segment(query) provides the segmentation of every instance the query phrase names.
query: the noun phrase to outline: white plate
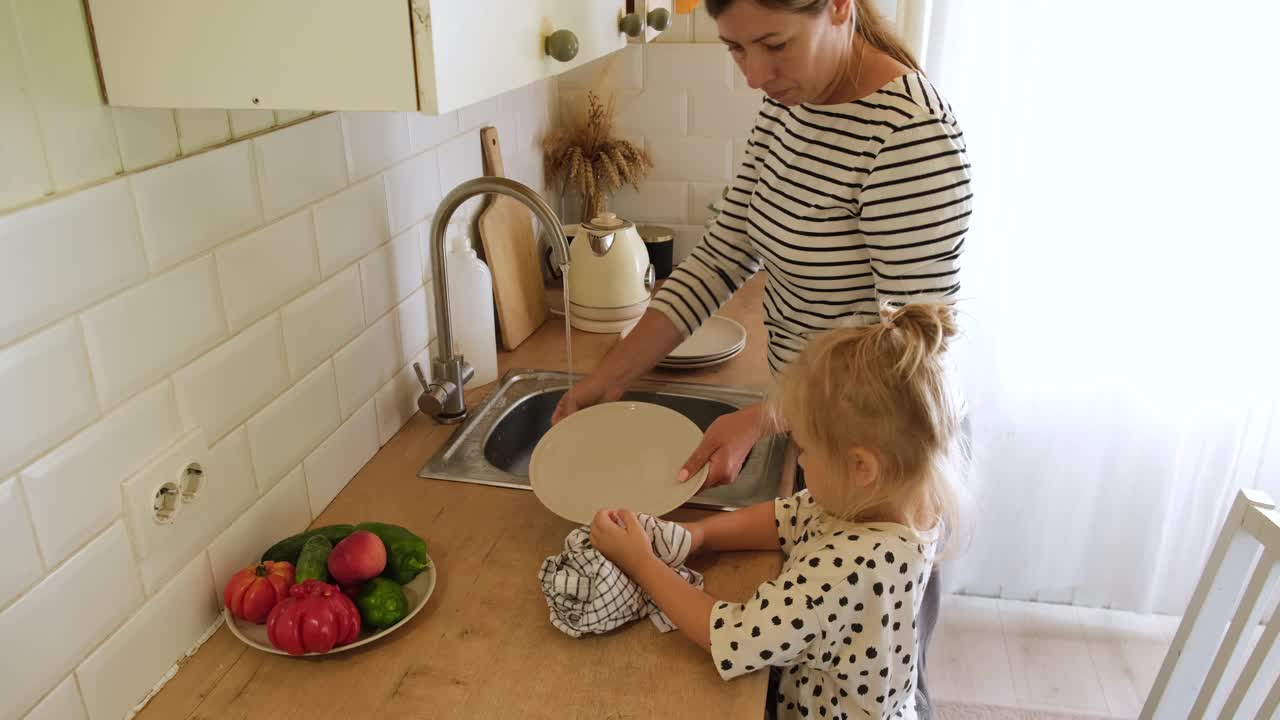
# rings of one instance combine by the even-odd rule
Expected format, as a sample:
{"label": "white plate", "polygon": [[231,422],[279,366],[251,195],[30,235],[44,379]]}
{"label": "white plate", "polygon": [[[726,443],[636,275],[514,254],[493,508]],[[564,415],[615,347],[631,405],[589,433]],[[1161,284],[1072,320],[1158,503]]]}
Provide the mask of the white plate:
{"label": "white plate", "polygon": [[746,341],[746,329],[740,324],[723,316],[713,315],[668,355],[668,359],[693,359],[700,360],[720,356]]}
{"label": "white plate", "polygon": [[677,370],[699,369],[710,367],[724,363],[734,358],[741,353],[742,347],[739,350],[723,357],[698,361],[663,361],[658,363],[658,367],[666,369]]}
{"label": "white plate", "polygon": [[725,352],[710,356],[703,356],[690,358],[676,357],[666,357],[660,362],[664,364],[680,365],[727,359],[740,353],[745,347],[745,342],[743,342],[725,351]]}
{"label": "white plate", "polygon": [[694,423],[674,410],[648,403],[623,401],[601,404],[575,413],[551,428],[534,448],[529,468],[531,487],[538,499],[554,513],[577,524],[588,524],[599,509],[620,508],[661,516],[681,506],[696,494],[705,479],[706,468],[683,484],[675,479],[681,467],[702,439],[702,433]]}
{"label": "white plate", "polygon": [[409,611],[405,618],[394,625],[379,632],[370,634],[362,631],[357,640],[350,644],[334,648],[327,653],[310,653],[300,656],[293,656],[274,647],[269,640],[266,623],[259,625],[234,617],[229,610],[224,608],[224,617],[228,626],[233,634],[247,644],[265,652],[292,657],[304,657],[320,655],[330,655],[363,646],[397,630],[414,617],[425,605],[436,585],[436,567],[428,555],[428,566],[407,584],[403,586],[409,605]]}

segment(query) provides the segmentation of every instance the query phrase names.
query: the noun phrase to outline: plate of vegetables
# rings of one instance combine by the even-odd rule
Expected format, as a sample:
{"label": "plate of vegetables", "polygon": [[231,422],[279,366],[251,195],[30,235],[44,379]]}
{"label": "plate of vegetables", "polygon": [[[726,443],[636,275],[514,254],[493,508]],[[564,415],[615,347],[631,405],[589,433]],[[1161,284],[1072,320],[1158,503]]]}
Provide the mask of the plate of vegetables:
{"label": "plate of vegetables", "polygon": [[426,541],[405,528],[385,523],[368,523],[321,526],[282,540],[263,553],[261,560],[238,571],[224,587],[224,617],[232,633],[248,645],[273,654],[296,656],[333,654],[368,644],[402,627],[424,607],[436,584],[436,568],[426,553]]}

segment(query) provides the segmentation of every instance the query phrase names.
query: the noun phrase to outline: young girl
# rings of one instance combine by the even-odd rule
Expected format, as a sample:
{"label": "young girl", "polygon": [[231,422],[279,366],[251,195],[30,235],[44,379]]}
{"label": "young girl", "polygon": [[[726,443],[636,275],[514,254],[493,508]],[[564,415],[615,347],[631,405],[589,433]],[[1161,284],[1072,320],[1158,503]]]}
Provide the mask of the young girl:
{"label": "young girl", "polygon": [[779,718],[916,718],[917,614],[943,532],[955,530],[957,501],[949,465],[957,456],[957,413],[946,384],[944,352],[956,330],[951,309],[942,305],[909,305],[887,315],[881,324],[831,331],[813,340],[782,375],[772,404],[779,427],[788,428],[798,446],[807,489],[795,495],[688,524],[696,549],[720,551],[780,549],[786,560],[778,578],[764,583],[747,603],[722,602],[689,585],[653,555],[649,539],[629,511],[601,511],[591,524],[592,545],[634,579],[689,639],[708,650],[724,680],[767,667],[775,669],[770,710]]}

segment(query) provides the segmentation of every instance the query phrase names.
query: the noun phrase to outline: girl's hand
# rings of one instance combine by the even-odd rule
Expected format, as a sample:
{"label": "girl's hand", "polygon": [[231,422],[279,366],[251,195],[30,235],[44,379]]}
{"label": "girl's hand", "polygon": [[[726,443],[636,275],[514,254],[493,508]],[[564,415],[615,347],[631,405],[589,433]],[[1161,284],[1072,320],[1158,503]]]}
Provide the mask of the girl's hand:
{"label": "girl's hand", "polygon": [[691,547],[688,555],[691,557],[699,553],[703,548],[705,544],[705,529],[700,521],[694,521],[690,522],[676,522],[691,534]]}
{"label": "girl's hand", "polygon": [[643,561],[654,557],[651,539],[640,524],[634,513],[626,510],[601,510],[594,517],[591,526],[591,544],[612,562],[630,575]]}

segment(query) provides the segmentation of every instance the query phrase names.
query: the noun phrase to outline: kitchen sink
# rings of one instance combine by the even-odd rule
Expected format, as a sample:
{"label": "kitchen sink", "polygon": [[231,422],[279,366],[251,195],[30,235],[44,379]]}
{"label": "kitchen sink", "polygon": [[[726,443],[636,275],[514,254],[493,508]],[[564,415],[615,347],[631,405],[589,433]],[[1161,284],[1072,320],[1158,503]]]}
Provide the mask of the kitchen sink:
{"label": "kitchen sink", "polygon": [[[511,370],[501,379],[497,388],[471,415],[450,440],[420,469],[419,477],[530,490],[528,468],[531,455],[539,440],[550,428],[555,405],[567,389],[570,375],[560,372],[532,370]],[[733,387],[666,381],[646,380],[637,382],[622,399],[660,405],[679,412],[705,431],[716,418],[765,399],[763,393]],[[783,482],[787,439],[782,435],[764,438],[752,449],[735,483],[696,494],[687,505],[720,510],[739,508],[777,497]]]}

